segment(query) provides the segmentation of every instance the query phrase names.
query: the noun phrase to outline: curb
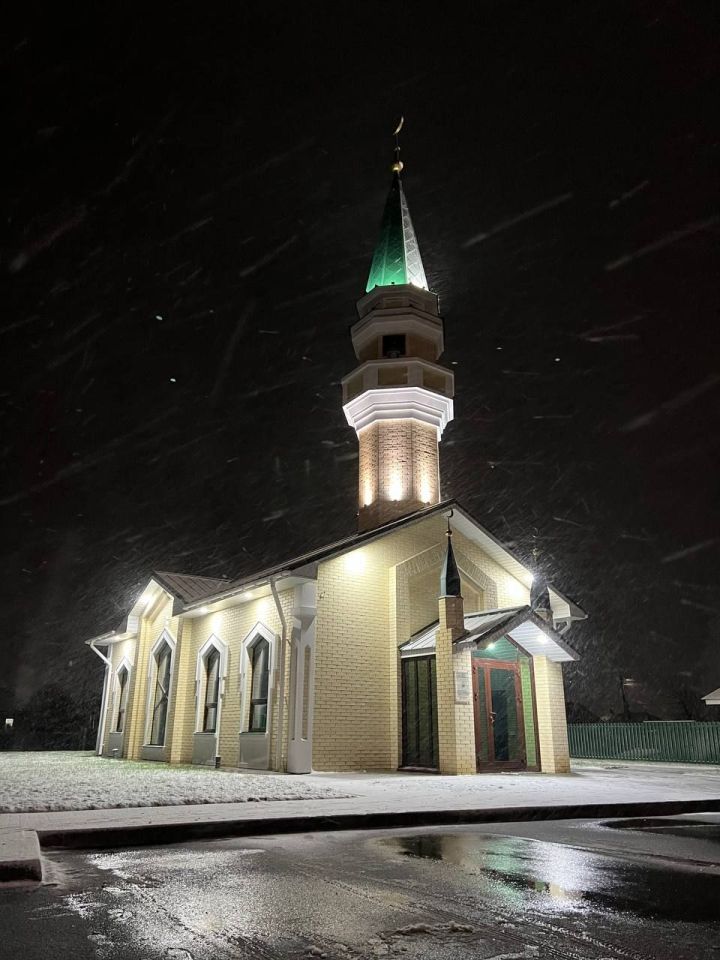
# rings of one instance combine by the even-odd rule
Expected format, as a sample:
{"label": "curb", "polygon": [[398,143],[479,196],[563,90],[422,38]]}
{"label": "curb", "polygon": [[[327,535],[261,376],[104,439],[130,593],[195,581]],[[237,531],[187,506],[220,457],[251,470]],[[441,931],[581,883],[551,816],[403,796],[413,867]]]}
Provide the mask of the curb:
{"label": "curb", "polygon": [[575,819],[603,819],[621,817],[663,816],[686,813],[720,812],[720,799],[688,801],[656,801],[540,806],[508,807],[477,809],[413,811],[284,817],[252,820],[245,819],[116,827],[85,828],[62,830],[39,830],[37,834],[42,848],[93,849],[159,845],[201,839],[258,835],[350,830],[373,830],[430,826]]}
{"label": "curb", "polygon": [[38,882],[42,880],[42,861],[38,834],[31,830],[13,829],[0,831],[0,883],[31,881]]}

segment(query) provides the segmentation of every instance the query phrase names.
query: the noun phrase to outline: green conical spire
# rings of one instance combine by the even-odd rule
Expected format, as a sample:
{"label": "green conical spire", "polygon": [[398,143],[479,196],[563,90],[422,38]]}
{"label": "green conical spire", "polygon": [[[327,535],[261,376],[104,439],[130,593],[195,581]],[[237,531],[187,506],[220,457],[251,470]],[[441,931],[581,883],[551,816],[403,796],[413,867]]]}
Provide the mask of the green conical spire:
{"label": "green conical spire", "polygon": [[394,166],[393,179],[384,211],[379,240],[375,250],[366,289],[369,293],[375,286],[386,286],[398,284],[412,284],[428,291],[427,282],[414,229],[409,212],[400,177],[401,165],[398,160]]}

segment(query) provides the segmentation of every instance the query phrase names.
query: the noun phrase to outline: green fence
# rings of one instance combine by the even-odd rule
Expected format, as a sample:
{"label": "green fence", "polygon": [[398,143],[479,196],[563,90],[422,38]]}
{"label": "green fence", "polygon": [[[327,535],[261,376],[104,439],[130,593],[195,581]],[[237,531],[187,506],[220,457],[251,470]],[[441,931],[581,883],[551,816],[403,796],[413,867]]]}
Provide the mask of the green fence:
{"label": "green fence", "polygon": [[640,723],[597,723],[568,725],[570,757],[580,758],[684,762],[689,763],[720,763],[720,722],[675,721],[661,722],[648,721]]}

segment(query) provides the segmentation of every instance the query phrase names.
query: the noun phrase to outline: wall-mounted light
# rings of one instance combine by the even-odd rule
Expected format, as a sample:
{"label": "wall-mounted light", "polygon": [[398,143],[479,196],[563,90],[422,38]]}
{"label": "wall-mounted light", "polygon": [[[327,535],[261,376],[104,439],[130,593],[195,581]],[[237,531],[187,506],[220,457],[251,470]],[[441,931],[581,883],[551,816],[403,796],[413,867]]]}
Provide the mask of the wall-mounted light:
{"label": "wall-mounted light", "polygon": [[388,496],[391,501],[400,501],[403,497],[403,486],[399,471],[394,470],[390,478],[388,485]]}
{"label": "wall-mounted light", "polygon": [[365,556],[362,550],[356,550],[346,556],[345,563],[347,571],[355,576],[363,573],[365,569]]}
{"label": "wall-mounted light", "polygon": [[374,501],[371,477],[366,477],[363,482],[363,506],[367,507]]}

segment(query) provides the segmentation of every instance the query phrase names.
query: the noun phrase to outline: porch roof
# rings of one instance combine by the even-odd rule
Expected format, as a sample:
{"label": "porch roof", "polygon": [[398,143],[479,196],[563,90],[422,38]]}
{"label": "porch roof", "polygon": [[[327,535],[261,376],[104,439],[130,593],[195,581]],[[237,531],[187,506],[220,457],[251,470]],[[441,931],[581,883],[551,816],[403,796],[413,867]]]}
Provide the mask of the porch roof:
{"label": "porch roof", "polygon": [[[563,640],[561,635],[526,605],[466,614],[464,620],[466,633],[455,643],[478,645],[491,643],[502,636],[507,636],[530,656],[547,656],[551,661],[561,662],[578,660],[580,656]],[[408,657],[434,654],[438,620],[417,633],[400,647],[401,657]]]}

